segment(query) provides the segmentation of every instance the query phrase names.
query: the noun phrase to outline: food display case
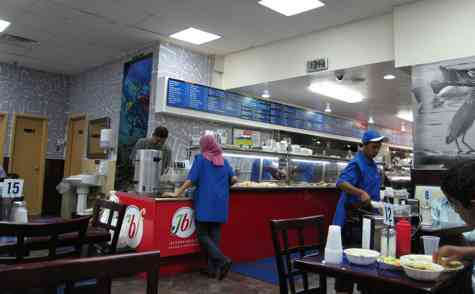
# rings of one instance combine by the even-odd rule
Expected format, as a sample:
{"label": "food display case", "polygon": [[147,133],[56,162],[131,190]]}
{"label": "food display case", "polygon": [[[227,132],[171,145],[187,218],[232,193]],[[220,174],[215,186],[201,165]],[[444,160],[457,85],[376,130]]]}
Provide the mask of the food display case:
{"label": "food display case", "polygon": [[[223,147],[224,156],[232,166],[241,185],[270,187],[275,186],[300,186],[304,185],[313,186],[331,186],[335,184],[339,174],[350,160],[336,157],[326,156],[296,154],[289,152],[286,153],[266,151],[259,149],[244,149],[232,146]],[[200,152],[199,147],[190,147],[190,160],[193,160],[194,156]]]}

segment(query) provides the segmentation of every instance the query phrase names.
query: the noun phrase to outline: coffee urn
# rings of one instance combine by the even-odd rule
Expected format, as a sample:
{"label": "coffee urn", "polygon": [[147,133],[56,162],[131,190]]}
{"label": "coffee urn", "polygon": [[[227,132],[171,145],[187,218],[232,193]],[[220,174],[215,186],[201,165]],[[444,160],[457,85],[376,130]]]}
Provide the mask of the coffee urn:
{"label": "coffee urn", "polygon": [[135,158],[134,167],[135,168],[134,177],[135,191],[139,193],[158,194],[159,192],[159,187],[160,177],[162,166],[162,151],[154,150],[137,150]]}

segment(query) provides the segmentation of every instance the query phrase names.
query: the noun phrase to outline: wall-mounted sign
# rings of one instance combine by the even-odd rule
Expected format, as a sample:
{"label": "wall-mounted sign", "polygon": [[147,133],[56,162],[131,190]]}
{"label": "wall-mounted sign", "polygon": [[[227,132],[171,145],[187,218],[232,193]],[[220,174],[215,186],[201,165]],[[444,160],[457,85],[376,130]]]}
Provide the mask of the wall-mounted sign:
{"label": "wall-mounted sign", "polygon": [[307,61],[307,65],[306,67],[307,69],[307,73],[311,73],[316,72],[328,70],[328,59],[326,58],[320,58],[318,59]]}

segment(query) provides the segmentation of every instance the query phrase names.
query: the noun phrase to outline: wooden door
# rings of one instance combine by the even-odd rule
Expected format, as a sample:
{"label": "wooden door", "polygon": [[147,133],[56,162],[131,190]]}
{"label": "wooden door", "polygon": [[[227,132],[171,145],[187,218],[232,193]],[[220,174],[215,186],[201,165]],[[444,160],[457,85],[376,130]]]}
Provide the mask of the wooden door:
{"label": "wooden door", "polygon": [[67,148],[66,151],[64,175],[66,177],[68,176],[80,174],[82,170],[82,163],[85,153],[86,127],[86,118],[83,114],[79,116],[75,116],[70,118],[68,124]]}
{"label": "wooden door", "polygon": [[24,179],[24,195],[29,214],[36,215],[41,214],[43,195],[44,175],[45,159],[47,143],[47,118],[37,116],[21,114],[15,114],[14,117],[11,144],[9,166],[9,172],[18,174],[20,178]]}
{"label": "wooden door", "polygon": [[8,121],[8,114],[6,113],[0,113],[0,158],[0,166],[4,167],[3,166],[4,154],[4,145],[6,134],[7,127]]}

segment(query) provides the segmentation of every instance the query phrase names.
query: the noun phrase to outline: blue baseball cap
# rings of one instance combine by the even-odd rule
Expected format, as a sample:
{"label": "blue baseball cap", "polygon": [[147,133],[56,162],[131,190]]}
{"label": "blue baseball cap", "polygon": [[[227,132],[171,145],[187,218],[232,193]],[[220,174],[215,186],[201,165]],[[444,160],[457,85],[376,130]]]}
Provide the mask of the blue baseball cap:
{"label": "blue baseball cap", "polygon": [[365,144],[369,143],[370,142],[378,142],[385,141],[386,139],[386,137],[381,135],[377,131],[373,130],[369,130],[365,132],[362,137],[362,143]]}

